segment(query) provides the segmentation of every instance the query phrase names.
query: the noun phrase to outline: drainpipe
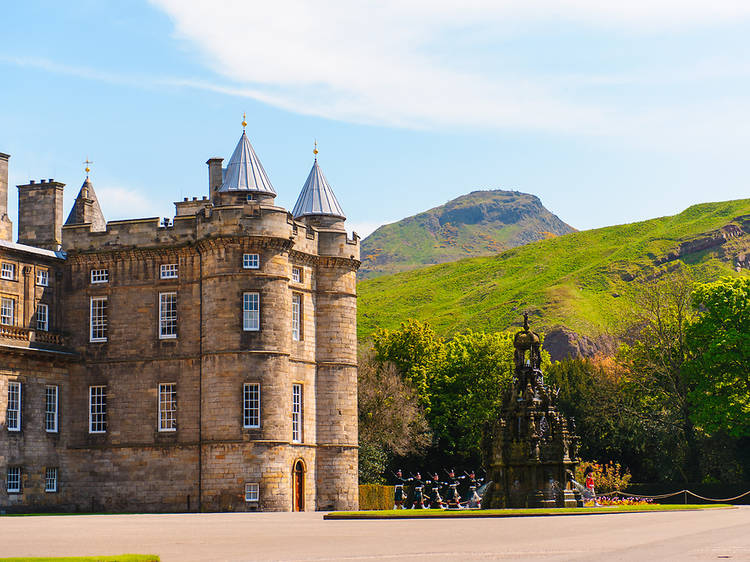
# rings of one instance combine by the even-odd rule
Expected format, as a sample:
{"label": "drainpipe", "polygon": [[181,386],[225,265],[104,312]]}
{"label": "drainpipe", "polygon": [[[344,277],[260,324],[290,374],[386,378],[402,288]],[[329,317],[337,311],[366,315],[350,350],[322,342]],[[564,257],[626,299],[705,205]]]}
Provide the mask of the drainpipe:
{"label": "drainpipe", "polygon": [[199,389],[198,436],[198,512],[202,512],[202,410],[203,406],[202,397],[202,377],[203,355],[203,272],[202,253],[200,245],[197,245],[199,260]]}

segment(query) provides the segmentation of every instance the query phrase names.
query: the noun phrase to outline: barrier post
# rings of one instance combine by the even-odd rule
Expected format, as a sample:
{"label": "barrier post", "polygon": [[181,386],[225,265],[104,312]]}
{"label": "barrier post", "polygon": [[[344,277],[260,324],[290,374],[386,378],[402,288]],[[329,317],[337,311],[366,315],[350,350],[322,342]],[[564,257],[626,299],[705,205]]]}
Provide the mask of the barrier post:
{"label": "barrier post", "polygon": [[686,506],[688,502],[687,501],[687,490],[685,490],[684,493],[684,503]]}

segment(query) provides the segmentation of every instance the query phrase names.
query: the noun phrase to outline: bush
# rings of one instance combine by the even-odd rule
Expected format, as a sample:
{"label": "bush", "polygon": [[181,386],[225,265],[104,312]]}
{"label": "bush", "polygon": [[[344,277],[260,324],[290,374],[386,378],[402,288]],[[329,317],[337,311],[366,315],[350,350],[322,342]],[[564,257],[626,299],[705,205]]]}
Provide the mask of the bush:
{"label": "bush", "polygon": [[622,468],[620,464],[609,460],[609,463],[599,463],[596,461],[581,461],[578,465],[575,475],[577,481],[584,485],[585,479],[584,473],[589,466],[594,470],[594,483],[596,491],[605,491],[607,492],[624,490],[628,485],[631,479],[630,471]]}

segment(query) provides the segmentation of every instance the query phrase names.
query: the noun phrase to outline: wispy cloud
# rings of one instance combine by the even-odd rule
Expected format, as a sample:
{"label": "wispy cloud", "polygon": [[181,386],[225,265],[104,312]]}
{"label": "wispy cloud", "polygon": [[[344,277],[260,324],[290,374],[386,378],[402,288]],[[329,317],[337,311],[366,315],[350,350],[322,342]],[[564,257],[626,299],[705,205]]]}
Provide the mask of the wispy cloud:
{"label": "wispy cloud", "polygon": [[[735,65],[748,66],[738,60],[727,59],[722,70],[716,71],[708,61],[689,61],[685,67],[663,72],[639,69],[563,76],[503,70],[501,63],[484,69],[475,48],[460,46],[475,35],[497,42],[526,32],[535,25],[569,24],[629,34],[684,33],[707,26],[730,24],[750,19],[750,2],[735,0],[632,0],[628,2],[602,2],[598,0],[540,0],[524,2],[505,0],[467,0],[463,2],[432,0],[385,0],[370,2],[291,0],[252,4],[239,0],[207,4],[174,0],[151,0],[174,20],[175,36],[197,47],[208,67],[232,83],[251,86],[244,94],[289,110],[353,122],[416,128],[452,127],[495,128],[619,135],[653,124],[655,111],[612,101],[612,96],[579,96],[588,87],[613,86],[643,82],[686,81],[700,79],[695,75],[723,72],[730,76]],[[240,93],[244,90],[216,86],[219,91]],[[664,123],[666,135],[676,123]],[[666,114],[675,109],[671,103]]]}

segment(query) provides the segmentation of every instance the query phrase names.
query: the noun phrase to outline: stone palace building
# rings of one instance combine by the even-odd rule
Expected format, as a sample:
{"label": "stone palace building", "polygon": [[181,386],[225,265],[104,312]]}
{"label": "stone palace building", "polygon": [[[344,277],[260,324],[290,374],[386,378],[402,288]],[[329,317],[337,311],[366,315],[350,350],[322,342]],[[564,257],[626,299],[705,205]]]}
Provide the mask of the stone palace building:
{"label": "stone palace building", "polygon": [[174,219],[147,218],[106,222],[88,175],[64,224],[62,183],[49,179],[18,186],[18,241],[14,243],[7,208],[9,155],[0,153],[0,477],[0,511],[101,511],[338,510],[358,507],[357,464],[356,270],[359,266],[359,237],[349,238],[344,226],[345,216],[317,162],[317,155],[292,213],[274,204],[276,193],[243,129],[242,136],[226,167],[221,158],[208,159],[208,195],[176,202]]}

